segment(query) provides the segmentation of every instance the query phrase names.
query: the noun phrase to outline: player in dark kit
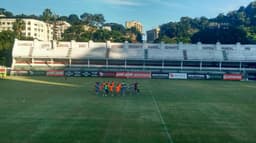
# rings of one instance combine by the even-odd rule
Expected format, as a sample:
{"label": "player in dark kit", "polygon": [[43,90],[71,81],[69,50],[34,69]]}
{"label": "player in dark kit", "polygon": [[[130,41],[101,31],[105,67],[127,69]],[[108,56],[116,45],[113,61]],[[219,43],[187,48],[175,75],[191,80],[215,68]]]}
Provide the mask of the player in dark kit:
{"label": "player in dark kit", "polygon": [[136,81],[134,84],[134,89],[135,93],[139,93],[140,91],[138,87],[138,83]]}
{"label": "player in dark kit", "polygon": [[98,82],[96,82],[95,87],[95,91],[98,96],[100,89],[100,83]]}

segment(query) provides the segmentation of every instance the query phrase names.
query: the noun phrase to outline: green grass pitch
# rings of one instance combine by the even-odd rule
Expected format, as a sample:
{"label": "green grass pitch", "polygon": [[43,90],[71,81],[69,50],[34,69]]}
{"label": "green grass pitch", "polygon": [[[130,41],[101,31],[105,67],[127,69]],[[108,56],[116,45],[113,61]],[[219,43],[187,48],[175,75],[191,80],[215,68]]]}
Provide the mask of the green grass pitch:
{"label": "green grass pitch", "polygon": [[[0,142],[3,143],[256,143],[256,83],[252,82],[208,81],[151,80],[138,80],[141,90],[141,94],[137,96],[109,97],[96,96],[93,88],[96,81],[112,80],[119,81],[123,79],[85,78],[67,78],[69,79],[50,77],[14,77],[0,81]],[[134,82],[134,79],[129,79],[125,82]]]}

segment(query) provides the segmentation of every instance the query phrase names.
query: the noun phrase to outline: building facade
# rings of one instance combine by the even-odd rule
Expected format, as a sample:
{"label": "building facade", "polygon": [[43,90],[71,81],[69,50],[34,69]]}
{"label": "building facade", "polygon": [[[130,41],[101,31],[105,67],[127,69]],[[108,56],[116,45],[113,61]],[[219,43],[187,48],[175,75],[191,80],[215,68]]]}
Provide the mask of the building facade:
{"label": "building facade", "polygon": [[[70,24],[64,21],[57,21],[55,25],[44,22],[39,20],[23,18],[22,20],[25,22],[25,28],[22,32],[23,36],[30,37],[37,39],[41,41],[49,41],[54,39],[54,33],[56,37],[56,40],[60,40],[62,38],[62,34],[67,28],[71,26]],[[8,30],[13,31],[13,23],[17,22],[15,18],[0,18],[0,32],[2,31],[6,31]]]}
{"label": "building facade", "polygon": [[23,22],[24,20],[26,26],[24,27],[26,27],[24,31],[24,36],[28,37],[32,37],[39,40],[44,41],[48,41],[53,40],[53,25],[48,23],[43,22],[43,21],[32,19],[23,19]]}
{"label": "building facade", "polygon": [[111,26],[102,26],[102,28],[103,30],[112,31],[112,30]]}
{"label": "building facade", "polygon": [[72,24],[67,23],[69,22],[63,21],[56,21],[56,22],[54,26],[54,33],[56,37],[56,40],[61,40],[63,38],[62,35],[65,31],[67,29],[72,26],[70,25]]}
{"label": "building facade", "polygon": [[126,28],[130,28],[134,27],[141,33],[143,33],[143,26],[140,22],[136,21],[127,21],[125,24]]}
{"label": "building facade", "polygon": [[3,31],[8,31],[8,30],[12,31],[13,29],[13,24],[16,20],[17,19],[9,18],[0,18],[0,32]]}
{"label": "building facade", "polygon": [[146,32],[147,34],[147,42],[151,43],[155,41],[155,40],[159,38],[160,28],[159,27],[154,29],[153,29]]}

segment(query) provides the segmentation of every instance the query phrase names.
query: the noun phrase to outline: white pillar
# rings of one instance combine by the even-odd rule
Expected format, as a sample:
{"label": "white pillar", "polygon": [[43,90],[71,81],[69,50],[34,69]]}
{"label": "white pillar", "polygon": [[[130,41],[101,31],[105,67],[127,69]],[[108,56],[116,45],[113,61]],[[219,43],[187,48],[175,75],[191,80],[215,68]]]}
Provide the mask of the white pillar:
{"label": "white pillar", "polygon": [[91,48],[95,47],[94,46],[94,43],[91,39],[88,43],[88,47]]}
{"label": "white pillar", "polygon": [[110,50],[111,46],[111,41],[107,41],[106,44],[106,48],[109,48]]}
{"label": "white pillar", "polygon": [[197,49],[202,50],[202,44],[203,43],[199,42],[197,44]]}
{"label": "white pillar", "polygon": [[127,57],[128,53],[127,55],[128,51],[129,43],[128,41],[125,41],[123,48],[124,48],[124,52],[126,53],[124,58],[127,59],[128,55]]}
{"label": "white pillar", "polygon": [[76,47],[76,42],[77,41],[73,40],[72,39],[71,44],[69,48],[73,48]]}
{"label": "white pillar", "polygon": [[219,50],[223,50],[221,48],[221,44],[222,43],[218,42],[216,44],[216,49]]}

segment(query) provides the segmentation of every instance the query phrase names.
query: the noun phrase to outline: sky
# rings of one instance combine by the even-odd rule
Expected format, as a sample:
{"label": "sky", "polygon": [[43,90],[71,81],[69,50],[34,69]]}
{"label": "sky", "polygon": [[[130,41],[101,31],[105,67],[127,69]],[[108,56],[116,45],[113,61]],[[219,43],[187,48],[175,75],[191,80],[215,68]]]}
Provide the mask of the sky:
{"label": "sky", "polygon": [[0,0],[0,8],[4,8],[9,11],[13,12],[15,14],[22,14],[22,13],[30,15],[30,14],[41,15],[45,8],[50,8],[55,14],[59,15],[63,15],[67,16],[71,14],[75,14],[80,15],[85,12],[92,13],[100,13],[104,15],[107,22],[114,22],[119,23],[124,25],[125,21],[129,21],[134,20],[140,21],[143,25],[145,31],[150,29],[155,28],[160,25],[172,21],[177,21],[183,16],[188,16],[193,18],[198,17],[205,16],[209,18],[216,17],[220,13],[226,13],[230,11],[238,9],[241,6],[245,6],[254,0]]}

